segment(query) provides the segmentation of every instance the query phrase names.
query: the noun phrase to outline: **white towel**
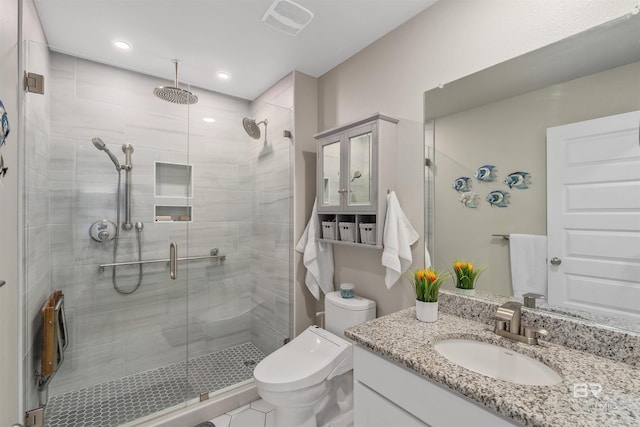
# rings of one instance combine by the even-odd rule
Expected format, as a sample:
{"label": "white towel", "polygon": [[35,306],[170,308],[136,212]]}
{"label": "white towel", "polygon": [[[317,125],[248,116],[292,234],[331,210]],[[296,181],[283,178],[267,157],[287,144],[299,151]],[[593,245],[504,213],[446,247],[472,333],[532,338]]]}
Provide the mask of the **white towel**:
{"label": "white towel", "polygon": [[430,268],[432,265],[431,257],[427,247],[427,242],[425,237],[424,260],[424,267],[426,268]]}
{"label": "white towel", "polygon": [[410,246],[418,240],[419,235],[409,221],[401,208],[395,193],[392,191],[387,196],[387,206],[386,217],[384,226],[383,243],[382,265],[386,267],[385,283],[389,290],[398,280],[401,276],[412,265],[412,256]]}
{"label": "white towel", "polygon": [[511,234],[509,238],[511,270],[513,291],[515,297],[520,297],[525,293],[537,293],[547,297],[547,237],[543,235]]}
{"label": "white towel", "polygon": [[316,300],[320,300],[320,289],[326,294],[334,290],[333,277],[334,271],[333,248],[332,243],[322,242],[317,239],[321,233],[320,224],[317,212],[317,199],[313,207],[311,217],[300,239],[295,248],[295,250],[303,254],[303,263],[306,268],[305,284]]}

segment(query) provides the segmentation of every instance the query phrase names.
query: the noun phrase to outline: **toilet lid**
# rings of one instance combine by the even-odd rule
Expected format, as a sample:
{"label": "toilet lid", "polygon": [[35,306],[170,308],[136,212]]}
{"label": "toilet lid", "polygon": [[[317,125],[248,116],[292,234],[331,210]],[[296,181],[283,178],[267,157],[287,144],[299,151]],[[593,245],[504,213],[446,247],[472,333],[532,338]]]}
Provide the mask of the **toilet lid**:
{"label": "toilet lid", "polygon": [[351,343],[332,334],[325,330],[312,326],[286,345],[268,356],[257,365],[254,371],[254,377],[258,386],[266,390],[277,391],[288,391],[301,389],[322,382],[340,363],[346,357],[351,357]]}

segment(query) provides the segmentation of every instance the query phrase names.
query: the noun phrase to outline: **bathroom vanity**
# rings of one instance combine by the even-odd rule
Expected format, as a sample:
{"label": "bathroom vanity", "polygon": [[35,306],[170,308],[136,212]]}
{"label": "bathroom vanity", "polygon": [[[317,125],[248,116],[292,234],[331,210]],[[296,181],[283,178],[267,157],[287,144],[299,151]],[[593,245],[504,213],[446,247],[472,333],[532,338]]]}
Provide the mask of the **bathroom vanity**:
{"label": "bathroom vanity", "polygon": [[358,345],[354,351],[354,387],[355,397],[354,416],[358,426],[385,426],[400,425],[404,427],[433,426],[492,426],[497,427],[519,425],[490,411],[434,382],[429,380]]}
{"label": "bathroom vanity", "polygon": [[[392,425],[415,426],[505,426],[516,425],[539,426],[614,426],[626,426],[637,425],[640,418],[640,368],[541,340],[539,345],[527,345],[496,335],[490,325],[440,312],[436,323],[423,323],[416,320],[414,307],[348,329],[344,334],[357,342],[354,361],[355,397],[355,426],[385,426]],[[473,340],[498,345],[510,352],[516,352],[540,361],[563,377],[559,384],[548,386],[533,386],[518,384],[485,376],[452,363],[434,349],[434,344],[451,339]]]}

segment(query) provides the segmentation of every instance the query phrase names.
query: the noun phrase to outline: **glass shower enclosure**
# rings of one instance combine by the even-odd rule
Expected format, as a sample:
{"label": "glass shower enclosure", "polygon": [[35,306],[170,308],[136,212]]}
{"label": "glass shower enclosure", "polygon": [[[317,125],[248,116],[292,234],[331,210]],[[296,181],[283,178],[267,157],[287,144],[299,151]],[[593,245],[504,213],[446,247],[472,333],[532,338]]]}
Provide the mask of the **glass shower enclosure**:
{"label": "glass shower enclosure", "polygon": [[[154,97],[153,89],[170,81],[76,57],[30,41],[25,47],[26,71],[45,76],[45,94],[24,93],[25,162],[24,167],[24,316],[25,405],[30,409],[46,404],[45,421],[48,426],[89,425],[116,426],[182,407],[204,394],[219,393],[251,380],[254,365],[292,336],[291,307],[292,232],[291,217],[291,141],[282,132],[291,128],[291,109],[243,100],[197,88],[187,88],[200,98],[195,105],[173,104]],[[42,357],[45,340],[41,310],[54,291],[62,291],[68,345],[54,375],[43,375]],[[249,137],[242,127],[243,116],[268,121],[268,133],[257,141]]]}

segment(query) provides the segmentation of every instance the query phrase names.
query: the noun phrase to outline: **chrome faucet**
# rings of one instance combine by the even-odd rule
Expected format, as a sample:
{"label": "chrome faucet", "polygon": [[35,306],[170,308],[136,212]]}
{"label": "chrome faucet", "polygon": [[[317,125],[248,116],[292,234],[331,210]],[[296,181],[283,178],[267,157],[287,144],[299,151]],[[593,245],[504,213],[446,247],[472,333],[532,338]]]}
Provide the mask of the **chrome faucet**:
{"label": "chrome faucet", "polygon": [[531,345],[538,345],[538,336],[547,336],[548,332],[542,328],[532,327],[521,327],[521,311],[522,303],[511,301],[501,305],[498,309],[494,318],[495,322],[495,333],[501,336]]}

